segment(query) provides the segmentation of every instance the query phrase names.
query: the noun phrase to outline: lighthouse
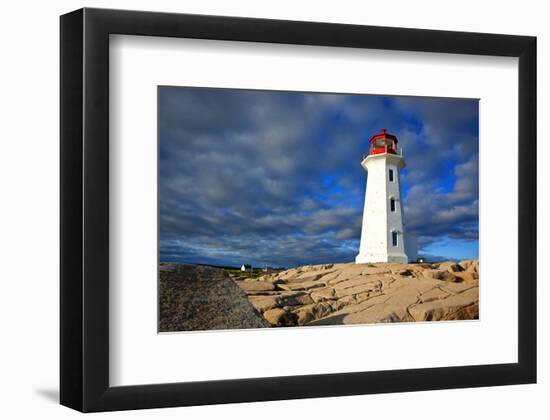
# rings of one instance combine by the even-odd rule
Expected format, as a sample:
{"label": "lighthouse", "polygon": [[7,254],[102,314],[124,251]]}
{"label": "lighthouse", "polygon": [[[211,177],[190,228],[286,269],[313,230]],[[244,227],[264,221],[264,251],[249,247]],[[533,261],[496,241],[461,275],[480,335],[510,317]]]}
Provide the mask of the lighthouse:
{"label": "lighthouse", "polygon": [[403,220],[403,204],[401,199],[400,180],[400,170],[405,167],[405,162],[401,152],[397,148],[398,139],[383,128],[380,133],[373,136],[369,143],[369,153],[364,155],[361,164],[368,173],[363,214],[360,247],[359,253],[356,257],[356,264],[368,263],[389,262],[407,263],[408,259],[405,249],[406,241]]}

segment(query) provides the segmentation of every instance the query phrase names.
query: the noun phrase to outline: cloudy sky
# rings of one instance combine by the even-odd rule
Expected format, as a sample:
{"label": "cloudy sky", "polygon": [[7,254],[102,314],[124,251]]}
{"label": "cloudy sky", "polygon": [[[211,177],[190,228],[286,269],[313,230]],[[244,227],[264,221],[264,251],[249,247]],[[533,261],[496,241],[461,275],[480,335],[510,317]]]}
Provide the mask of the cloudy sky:
{"label": "cloudy sky", "polygon": [[360,166],[361,154],[367,150],[370,137],[384,128],[397,136],[407,164],[401,175],[406,230],[418,236],[419,254],[434,259],[478,258],[478,100],[305,93],[176,87],[159,87],[160,184],[160,256],[162,261],[171,261],[238,266],[244,263],[288,267],[307,264],[353,261],[358,251],[367,174]]}

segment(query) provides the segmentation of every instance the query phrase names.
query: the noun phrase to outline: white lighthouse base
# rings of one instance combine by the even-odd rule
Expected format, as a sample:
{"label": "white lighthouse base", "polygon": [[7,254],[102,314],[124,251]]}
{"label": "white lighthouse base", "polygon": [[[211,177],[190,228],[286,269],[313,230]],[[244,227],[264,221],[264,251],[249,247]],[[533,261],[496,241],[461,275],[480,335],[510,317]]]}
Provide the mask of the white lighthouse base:
{"label": "white lighthouse base", "polygon": [[355,260],[356,264],[379,263],[391,262],[396,263],[408,263],[408,258],[406,254],[402,253],[393,253],[391,254],[358,254]]}

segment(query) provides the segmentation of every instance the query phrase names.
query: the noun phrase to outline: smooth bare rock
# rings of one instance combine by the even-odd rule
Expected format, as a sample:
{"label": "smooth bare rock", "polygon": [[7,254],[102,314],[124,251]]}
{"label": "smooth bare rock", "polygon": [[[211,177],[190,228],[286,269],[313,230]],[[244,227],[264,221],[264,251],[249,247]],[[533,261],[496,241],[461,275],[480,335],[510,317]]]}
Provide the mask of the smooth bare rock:
{"label": "smooth bare rock", "polygon": [[383,293],[379,291],[374,291],[370,292],[365,292],[359,293],[354,296],[357,303],[359,303],[377,296],[381,296]]}
{"label": "smooth bare rock", "polygon": [[237,285],[246,292],[269,291],[275,290],[275,286],[272,283],[264,281],[248,280],[246,281],[237,282]]}
{"label": "smooth bare rock", "polygon": [[325,286],[325,284],[321,282],[315,281],[304,281],[306,282],[295,283],[293,282],[285,284],[279,284],[278,287],[283,290],[296,291],[308,290],[317,288],[321,288]]}
{"label": "smooth bare rock", "polygon": [[292,326],[296,325],[297,321],[297,317],[295,313],[288,312],[283,309],[279,308],[274,308],[267,311],[263,313],[264,318],[273,326],[276,327],[288,326]]}
{"label": "smooth bare rock", "polygon": [[333,312],[338,311],[347,305],[338,300],[331,300],[329,301],[325,301],[332,307],[333,311]]}
{"label": "smooth bare rock", "polygon": [[397,273],[401,276],[409,277],[413,277],[415,276],[415,272],[412,270],[407,268],[407,269],[404,270]]}
{"label": "smooth bare rock", "polygon": [[280,297],[279,302],[281,306],[290,306],[305,305],[313,303],[313,301],[309,294],[302,292],[297,292],[288,295],[284,295]]}
{"label": "smooth bare rock", "polygon": [[306,266],[299,267],[297,271],[300,272],[304,272],[315,271],[319,270],[321,266],[317,265],[306,265]]}
{"label": "smooth bare rock", "polygon": [[437,265],[437,268],[441,270],[445,270],[453,272],[460,272],[464,270],[464,268],[459,264],[452,262],[444,262]]}
{"label": "smooth bare rock", "polygon": [[294,312],[297,316],[297,321],[299,325],[304,325],[316,319],[318,319],[328,315],[334,311],[334,308],[330,304],[325,302],[321,302],[321,303],[305,305],[295,310]]}
{"label": "smooth bare rock", "polygon": [[328,315],[334,311],[333,306],[331,305],[327,302],[323,302],[315,304],[313,312],[316,318],[320,318],[324,317]]}
{"label": "smooth bare rock", "polygon": [[301,273],[295,276],[292,277],[295,279],[299,279],[302,281],[314,281],[320,278],[325,273],[323,272],[318,272],[314,273],[314,274],[309,271],[307,272]]}
{"label": "smooth bare rock", "polygon": [[428,290],[423,293],[420,294],[419,298],[422,303],[425,303],[430,302],[436,300],[444,299],[448,297],[449,297],[450,293],[447,292],[438,287],[434,287],[434,288]]}
{"label": "smooth bare rock", "polygon": [[407,267],[408,269],[412,269],[414,271],[420,271],[434,268],[434,265],[427,263],[417,263],[413,264],[408,264]]}
{"label": "smooth bare rock", "polygon": [[435,279],[443,281],[455,281],[457,280],[456,273],[453,272],[448,270],[435,269],[431,269],[429,270],[425,270],[421,273],[423,277],[426,277]]}
{"label": "smooth bare rock", "polygon": [[334,297],[334,289],[330,287],[324,287],[326,288],[317,289],[312,291],[310,295],[310,296],[314,302],[318,302],[333,299]]}
{"label": "smooth bare rock", "polygon": [[341,271],[337,270],[331,270],[333,271],[329,271],[322,275],[322,277],[318,280],[327,284],[332,281],[339,277],[342,273]]}
{"label": "smooth bare rock", "polygon": [[381,280],[374,276],[367,278],[359,277],[353,278],[348,280],[342,281],[334,285],[334,290],[341,290],[354,287],[359,286],[369,285],[374,288],[381,288],[382,284]]}
{"label": "smooth bare rock", "polygon": [[277,288],[281,290],[289,291],[298,290],[303,290],[299,287],[296,288],[291,285],[293,284],[288,284],[285,282],[286,283],[281,283],[277,285]]}
{"label": "smooth bare rock", "polygon": [[455,282],[458,282],[473,283],[478,280],[478,274],[473,271],[463,271],[465,272],[453,273],[456,278]]}
{"label": "smooth bare rock", "polygon": [[479,260],[464,260],[459,263],[462,268],[466,271],[472,271],[478,273],[479,267]]}
{"label": "smooth bare rock", "polygon": [[275,286],[278,284],[284,283],[284,280],[277,277],[276,273],[272,273],[267,275],[261,276],[257,278],[257,281],[263,282],[267,282],[272,284]]}
{"label": "smooth bare rock", "polygon": [[270,309],[274,308],[278,306],[279,296],[271,296],[249,296],[248,298],[250,302],[258,311],[263,312]]}
{"label": "smooth bare rock", "polygon": [[312,321],[316,318],[313,314],[313,306],[315,306],[315,304],[312,304],[308,305],[302,306],[294,311],[294,312],[298,318],[298,325],[303,325],[308,322]]}
{"label": "smooth bare rock", "polygon": [[357,265],[362,268],[360,274],[365,276],[366,275],[382,274],[391,272],[391,270],[389,267],[379,266],[380,267],[374,266],[367,266],[360,264],[362,265]]}
{"label": "smooth bare rock", "polygon": [[317,280],[323,276],[321,274],[317,274],[311,275],[311,273],[305,273],[304,275],[290,276],[285,277],[285,283],[288,284],[298,284],[302,283],[313,282]]}
{"label": "smooth bare rock", "polygon": [[357,302],[354,296],[350,295],[346,296],[342,297],[336,301],[345,306],[357,303]]}
{"label": "smooth bare rock", "polygon": [[416,321],[448,320],[465,319],[478,319],[479,315],[478,295],[478,291],[473,288],[452,296],[446,299],[440,299],[421,304],[415,305],[410,308],[410,313]]}
{"label": "smooth bare rock", "polygon": [[407,312],[407,306],[400,301],[394,300],[393,302],[390,296],[381,295],[371,300],[367,300],[357,304],[347,306],[340,310],[322,319],[310,323],[309,325],[327,325],[350,324],[363,324],[393,322],[407,322],[413,320]]}
{"label": "smooth bare rock", "polygon": [[472,284],[466,283],[444,283],[438,286],[442,291],[443,291],[452,295],[457,294],[469,289],[473,288],[478,289],[478,284],[476,283]]}
{"label": "smooth bare rock", "polygon": [[[292,324],[308,326],[392,322],[408,322],[432,320],[475,319],[479,316],[479,264],[477,260],[467,260],[459,263],[451,262],[428,264],[401,264],[397,263],[316,265],[295,268],[272,274],[261,279],[258,283],[274,285],[272,290],[268,285],[264,290],[252,290],[253,286],[246,292],[251,303],[267,320],[266,313],[269,318],[269,324],[279,326]],[[294,318],[289,318],[289,313],[293,314]]]}
{"label": "smooth bare rock", "polygon": [[355,295],[366,292],[371,292],[377,290],[375,284],[371,283],[366,283],[368,284],[359,285],[352,287],[345,288],[339,289],[335,289],[335,298],[341,298],[345,296]]}
{"label": "smooth bare rock", "polygon": [[394,307],[385,306],[378,310],[376,306],[373,309],[351,314],[345,318],[345,323],[350,324],[359,324],[382,323],[409,322],[414,321],[407,312],[407,308],[394,306]]}

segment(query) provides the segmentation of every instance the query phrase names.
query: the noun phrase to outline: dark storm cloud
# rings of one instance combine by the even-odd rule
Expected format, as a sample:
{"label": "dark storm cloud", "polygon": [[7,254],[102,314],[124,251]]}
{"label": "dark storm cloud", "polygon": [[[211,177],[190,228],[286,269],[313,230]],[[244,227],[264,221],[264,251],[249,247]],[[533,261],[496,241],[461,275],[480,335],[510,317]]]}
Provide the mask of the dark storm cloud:
{"label": "dark storm cloud", "polygon": [[468,101],[211,89],[166,87],[159,90],[161,259],[203,263],[236,265],[243,263],[291,266],[305,264],[353,260],[358,250],[366,175],[360,166],[361,153],[367,149],[368,138],[383,127],[397,135],[403,148],[408,167],[402,174],[407,229],[418,235],[422,245],[432,244],[444,236],[464,240],[477,240],[477,101]]}

